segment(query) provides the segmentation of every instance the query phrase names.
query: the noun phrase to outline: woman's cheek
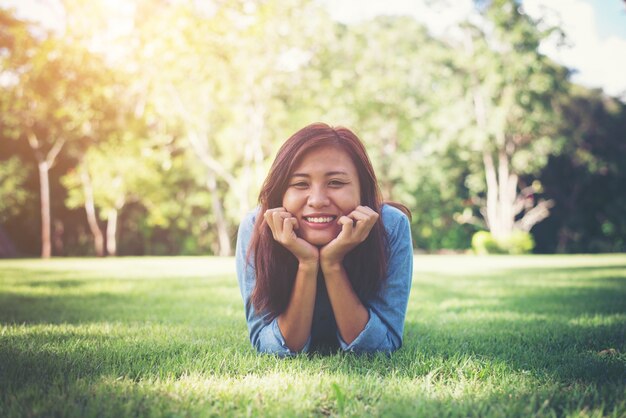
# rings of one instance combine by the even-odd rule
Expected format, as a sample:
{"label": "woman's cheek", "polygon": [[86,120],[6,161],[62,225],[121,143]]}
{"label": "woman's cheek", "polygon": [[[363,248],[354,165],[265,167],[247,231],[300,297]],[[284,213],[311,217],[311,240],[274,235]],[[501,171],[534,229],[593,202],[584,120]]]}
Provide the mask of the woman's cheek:
{"label": "woman's cheek", "polygon": [[289,192],[286,192],[283,198],[282,205],[285,209],[286,211],[291,213],[294,214],[295,210],[296,210],[294,202],[295,201],[295,197],[294,197],[292,192],[288,191]]}

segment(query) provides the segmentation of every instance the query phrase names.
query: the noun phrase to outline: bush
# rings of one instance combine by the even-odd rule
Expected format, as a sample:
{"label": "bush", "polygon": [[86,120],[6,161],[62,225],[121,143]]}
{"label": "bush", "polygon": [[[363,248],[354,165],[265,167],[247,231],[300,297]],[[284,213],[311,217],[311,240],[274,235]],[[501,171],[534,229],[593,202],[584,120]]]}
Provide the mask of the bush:
{"label": "bush", "polygon": [[490,232],[486,231],[477,231],[472,237],[471,243],[473,251],[477,254],[481,255],[488,254],[498,254],[502,253],[501,247],[498,244]]}
{"label": "bush", "polygon": [[495,239],[489,231],[480,231],[475,233],[472,238],[472,249],[477,254],[509,254],[518,255],[531,253],[535,245],[534,239],[530,233],[522,231],[516,230],[510,236],[505,239],[499,240]]}
{"label": "bush", "polygon": [[531,253],[535,246],[535,243],[532,235],[528,232],[526,232],[517,230],[512,233],[507,242],[508,246],[507,247],[509,254],[527,254]]}

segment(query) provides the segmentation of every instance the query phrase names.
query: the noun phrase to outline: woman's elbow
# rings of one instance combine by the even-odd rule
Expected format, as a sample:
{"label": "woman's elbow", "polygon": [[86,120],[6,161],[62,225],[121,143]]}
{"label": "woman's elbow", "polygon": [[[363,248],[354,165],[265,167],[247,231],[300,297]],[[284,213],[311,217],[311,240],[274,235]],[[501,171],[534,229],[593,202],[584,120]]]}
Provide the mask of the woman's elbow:
{"label": "woman's elbow", "polygon": [[385,343],[380,347],[379,352],[384,352],[390,354],[396,351],[401,348],[402,344],[402,337],[390,333],[387,337]]}
{"label": "woman's elbow", "polygon": [[307,351],[306,344],[297,350],[293,350],[288,346],[279,344],[278,342],[274,343],[270,343],[264,342],[260,339],[258,339],[252,344],[257,353],[262,354],[274,355],[282,358],[287,357],[292,357]]}

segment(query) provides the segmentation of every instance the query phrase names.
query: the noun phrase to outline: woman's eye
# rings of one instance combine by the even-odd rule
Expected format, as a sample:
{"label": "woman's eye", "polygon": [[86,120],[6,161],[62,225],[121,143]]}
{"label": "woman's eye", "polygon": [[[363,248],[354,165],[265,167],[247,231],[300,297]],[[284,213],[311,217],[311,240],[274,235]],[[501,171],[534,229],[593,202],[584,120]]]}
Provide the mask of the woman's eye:
{"label": "woman's eye", "polygon": [[332,180],[329,182],[329,186],[334,187],[340,187],[346,184],[345,182],[337,180]]}
{"label": "woman's eye", "polygon": [[308,185],[308,184],[304,182],[298,182],[290,185],[292,187],[298,188],[299,189],[303,189],[309,186]]}

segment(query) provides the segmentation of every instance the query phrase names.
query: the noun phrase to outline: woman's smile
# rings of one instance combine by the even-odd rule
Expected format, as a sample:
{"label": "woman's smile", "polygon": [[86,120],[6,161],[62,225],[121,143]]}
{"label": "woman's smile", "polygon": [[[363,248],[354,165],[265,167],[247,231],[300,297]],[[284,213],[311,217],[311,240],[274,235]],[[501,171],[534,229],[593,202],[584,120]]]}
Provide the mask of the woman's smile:
{"label": "woman's smile", "polygon": [[317,214],[312,215],[307,215],[303,216],[304,224],[307,227],[315,229],[323,229],[338,225],[337,224],[337,216],[333,215]]}

